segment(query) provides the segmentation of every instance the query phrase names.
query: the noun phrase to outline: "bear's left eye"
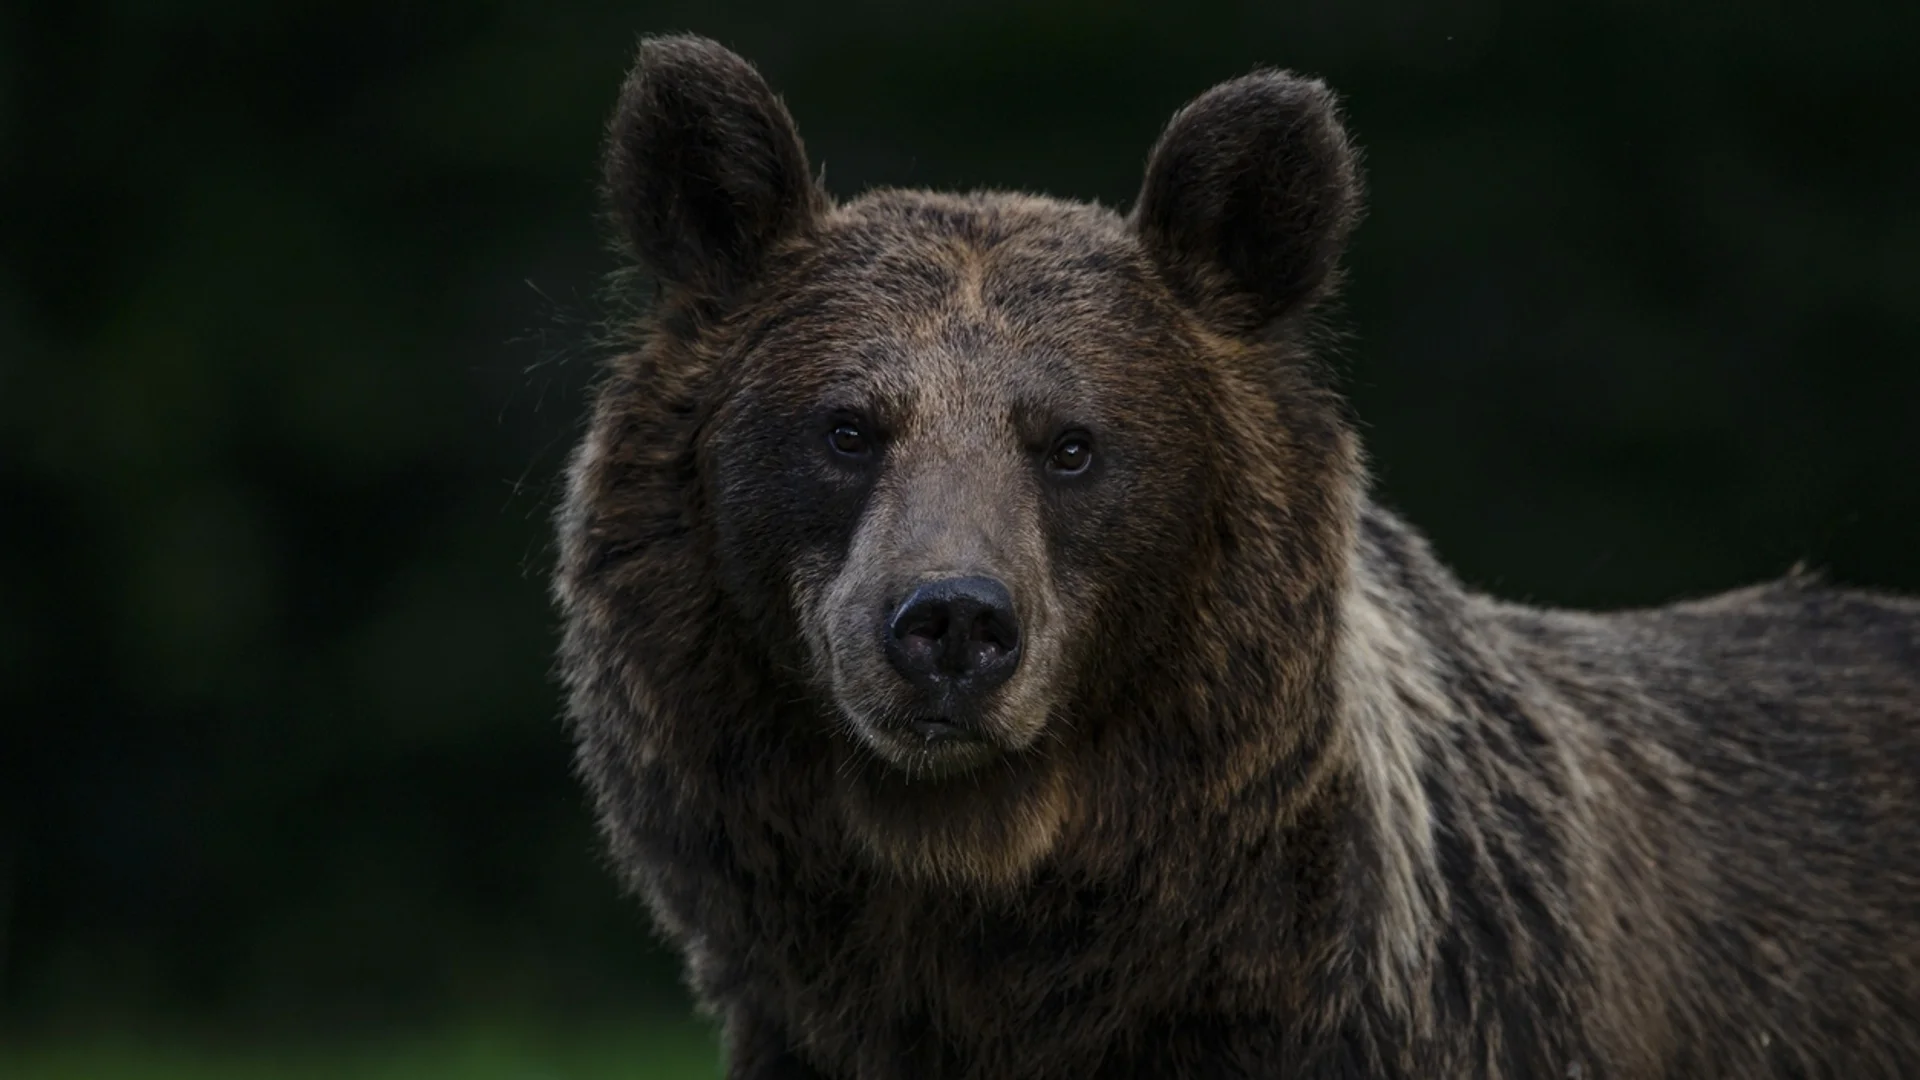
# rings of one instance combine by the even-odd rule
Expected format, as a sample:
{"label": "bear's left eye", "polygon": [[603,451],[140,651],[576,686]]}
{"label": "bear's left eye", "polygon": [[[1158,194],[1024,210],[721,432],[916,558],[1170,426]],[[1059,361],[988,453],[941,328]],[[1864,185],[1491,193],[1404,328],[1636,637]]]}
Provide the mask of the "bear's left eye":
{"label": "bear's left eye", "polygon": [[1091,464],[1092,448],[1089,438],[1082,433],[1071,433],[1061,437],[1050,452],[1047,463],[1048,470],[1057,475],[1067,476],[1081,474]]}
{"label": "bear's left eye", "polygon": [[829,434],[829,443],[836,452],[848,458],[865,458],[870,452],[870,444],[859,426],[850,421],[841,421],[834,426]]}

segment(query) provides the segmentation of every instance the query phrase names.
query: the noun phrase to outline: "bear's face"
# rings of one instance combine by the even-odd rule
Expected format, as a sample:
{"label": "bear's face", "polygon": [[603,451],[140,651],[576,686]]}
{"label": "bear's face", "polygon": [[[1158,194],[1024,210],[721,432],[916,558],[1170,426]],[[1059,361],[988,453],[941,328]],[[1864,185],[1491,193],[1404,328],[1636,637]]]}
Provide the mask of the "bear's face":
{"label": "bear's face", "polygon": [[[572,657],[570,677],[647,718],[637,752],[657,761],[662,732],[718,721],[776,726],[804,713],[830,719],[851,832],[885,862],[922,876],[1012,881],[1047,853],[1089,785],[1072,755],[1112,718],[1138,670],[1179,654],[1203,601],[1223,562],[1253,546],[1286,575],[1325,576],[1338,466],[1347,461],[1343,430],[1318,401],[1288,401],[1299,321],[1332,287],[1336,260],[1359,209],[1357,166],[1323,85],[1271,71],[1220,85],[1179,112],[1155,146],[1132,213],[1026,196],[879,192],[836,208],[815,184],[788,114],[750,65],[708,41],[667,37],[646,42],[609,130],[605,194],[622,243],[662,289],[642,346],[601,389],[593,430],[576,459],[559,584],[571,625],[610,627],[619,654]],[[762,716],[734,697],[725,663],[791,674]],[[1236,533],[1215,511],[1229,505],[1263,519]],[[633,753],[627,729],[606,736]],[[1239,662],[1218,646],[1208,663]]]}
{"label": "bear's face", "polygon": [[809,680],[854,738],[884,761],[911,773],[953,774],[1035,746],[1106,638],[1140,632],[1140,602],[1194,555],[1214,431],[1205,369],[1169,381],[1163,374],[1200,350],[1189,320],[1117,216],[1037,199],[889,194],[829,213],[804,254],[760,290],[759,307],[781,315],[722,361],[724,389],[700,449],[726,588],[750,618],[788,623],[765,629],[803,643]]}

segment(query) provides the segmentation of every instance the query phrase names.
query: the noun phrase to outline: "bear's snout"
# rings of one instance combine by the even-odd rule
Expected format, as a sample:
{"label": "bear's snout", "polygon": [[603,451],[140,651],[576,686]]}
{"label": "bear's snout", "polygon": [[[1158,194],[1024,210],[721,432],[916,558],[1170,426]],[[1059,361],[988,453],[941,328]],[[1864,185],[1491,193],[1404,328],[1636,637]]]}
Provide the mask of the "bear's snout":
{"label": "bear's snout", "polygon": [[909,683],[939,700],[965,705],[1005,683],[1019,665],[1021,654],[1020,626],[1010,592],[1002,582],[992,577],[970,576],[936,580],[918,585],[890,617],[884,631],[885,652],[890,663]]}

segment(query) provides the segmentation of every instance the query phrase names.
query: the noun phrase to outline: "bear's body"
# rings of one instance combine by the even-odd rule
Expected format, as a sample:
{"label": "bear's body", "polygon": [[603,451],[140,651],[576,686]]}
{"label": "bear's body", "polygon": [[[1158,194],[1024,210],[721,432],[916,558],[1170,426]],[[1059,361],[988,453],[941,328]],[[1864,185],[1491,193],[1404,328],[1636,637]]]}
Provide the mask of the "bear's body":
{"label": "bear's body", "polygon": [[708,42],[649,41],[611,129],[608,197],[625,242],[664,288],[639,344],[613,362],[571,474],[557,581],[579,758],[616,857],[687,962],[691,986],[724,1025],[733,1077],[1704,1077],[1920,1077],[1920,604],[1794,580],[1666,609],[1600,615],[1534,610],[1464,592],[1404,525],[1369,500],[1352,428],[1313,375],[1310,317],[1360,205],[1354,161],[1324,88],[1287,75],[1261,74],[1216,88],[1173,120],[1131,216],[1033,197],[885,192],[835,207],[814,186],[787,114],[746,64]]}

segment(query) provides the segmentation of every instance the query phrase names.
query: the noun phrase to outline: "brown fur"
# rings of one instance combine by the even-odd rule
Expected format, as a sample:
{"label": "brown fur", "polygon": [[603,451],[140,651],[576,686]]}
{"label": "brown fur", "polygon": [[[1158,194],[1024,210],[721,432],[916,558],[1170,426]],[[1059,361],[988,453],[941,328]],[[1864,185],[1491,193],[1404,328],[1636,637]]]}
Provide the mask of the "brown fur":
{"label": "brown fur", "polygon": [[[814,184],[788,114],[746,62],[698,38],[647,41],[609,133],[607,194],[619,238],[660,289],[634,346],[612,360],[571,473],[556,580],[578,757],[617,861],[686,959],[691,987],[724,1024],[732,1077],[1892,1077],[1920,1075],[1920,604],[1795,580],[1667,609],[1599,615],[1520,608],[1463,591],[1412,532],[1368,498],[1357,440],[1311,366],[1312,319],[1360,206],[1357,163],[1323,85],[1265,72],[1216,87],[1177,116],[1154,150],[1134,214],[1025,196],[884,191],[836,206]],[[901,737],[898,719],[919,706],[875,652],[874,621],[906,586],[952,572],[992,573],[1009,583],[1026,637],[1019,669],[978,714],[983,743],[949,752]],[[1095,466],[1067,481],[1040,465],[1063,425],[1092,433]],[[868,426],[881,449],[864,464],[832,459],[824,435],[841,414]]]}

